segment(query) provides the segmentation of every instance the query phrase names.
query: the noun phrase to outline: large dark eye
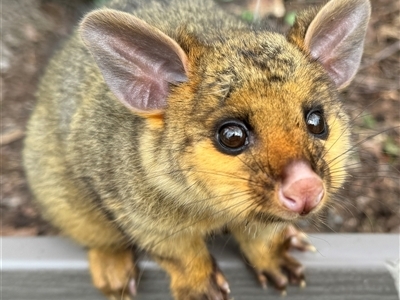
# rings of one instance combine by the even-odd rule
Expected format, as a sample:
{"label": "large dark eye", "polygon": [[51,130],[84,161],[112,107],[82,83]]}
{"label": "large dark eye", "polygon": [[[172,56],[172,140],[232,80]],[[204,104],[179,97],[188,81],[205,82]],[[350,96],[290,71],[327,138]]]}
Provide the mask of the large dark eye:
{"label": "large dark eye", "polygon": [[307,116],[306,119],[307,128],[310,133],[318,137],[323,139],[327,137],[327,127],[324,116],[323,115],[320,111],[310,111]]}
{"label": "large dark eye", "polygon": [[217,144],[222,151],[228,154],[235,155],[241,153],[245,149],[249,142],[248,130],[244,123],[240,121],[236,120],[230,120],[222,123],[217,129],[216,134],[216,138]]}

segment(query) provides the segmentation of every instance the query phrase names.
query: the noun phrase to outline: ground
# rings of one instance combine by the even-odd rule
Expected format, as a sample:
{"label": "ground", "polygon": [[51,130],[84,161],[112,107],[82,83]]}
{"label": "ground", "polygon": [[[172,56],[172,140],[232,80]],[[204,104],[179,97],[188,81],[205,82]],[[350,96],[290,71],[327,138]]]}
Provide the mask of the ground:
{"label": "ground", "polygon": [[[391,232],[400,233],[400,184],[399,180],[400,166],[400,137],[399,61],[400,47],[399,33],[400,29],[400,0],[374,0],[372,14],[366,39],[365,51],[360,70],[354,81],[343,94],[345,106],[351,117],[354,135],[353,140],[357,148],[351,164],[351,175],[340,197],[325,216],[323,221],[318,227],[313,224],[299,224],[309,231],[344,232]],[[56,230],[42,220],[29,191],[21,163],[21,152],[26,122],[35,104],[34,94],[39,78],[52,54],[59,44],[72,30],[77,21],[93,4],[99,4],[100,0],[17,0],[1,2],[1,49],[0,66],[1,110],[1,197],[0,201],[1,225],[1,236],[16,235],[21,236],[57,234]],[[322,3],[323,1],[292,0],[285,2],[287,14],[285,19],[273,21],[277,24],[287,24],[295,11],[302,7]]]}

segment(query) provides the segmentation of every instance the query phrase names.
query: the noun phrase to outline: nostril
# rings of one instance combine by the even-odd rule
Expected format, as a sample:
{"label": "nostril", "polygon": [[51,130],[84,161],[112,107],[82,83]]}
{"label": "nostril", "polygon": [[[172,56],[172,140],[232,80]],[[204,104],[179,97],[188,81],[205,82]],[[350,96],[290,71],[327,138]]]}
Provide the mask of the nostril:
{"label": "nostril", "polygon": [[285,191],[281,188],[280,187],[279,194],[279,198],[281,202],[284,206],[285,207],[291,211],[301,213],[304,211],[304,207],[305,202],[292,195],[285,194]]}
{"label": "nostril", "polygon": [[290,198],[285,197],[284,200],[289,206],[294,206],[296,205],[296,201]]}
{"label": "nostril", "polygon": [[322,180],[312,169],[308,163],[302,160],[298,160],[290,163],[286,166],[282,175],[281,183],[279,188],[278,197],[282,205],[288,210],[303,215],[307,214],[317,207],[324,197],[324,185]]}
{"label": "nostril", "polygon": [[317,178],[304,178],[293,182],[289,185],[285,185],[281,186],[279,193],[279,198],[284,207],[292,211],[300,214],[305,215],[309,213],[315,208],[316,208],[323,198],[324,194],[324,188],[321,179]]}
{"label": "nostril", "polygon": [[303,213],[301,214],[307,214],[313,210],[315,208],[316,208],[321,201],[324,195],[324,190],[322,186],[322,189],[317,195],[318,189],[314,195],[316,195],[317,196],[313,196],[306,200]]}

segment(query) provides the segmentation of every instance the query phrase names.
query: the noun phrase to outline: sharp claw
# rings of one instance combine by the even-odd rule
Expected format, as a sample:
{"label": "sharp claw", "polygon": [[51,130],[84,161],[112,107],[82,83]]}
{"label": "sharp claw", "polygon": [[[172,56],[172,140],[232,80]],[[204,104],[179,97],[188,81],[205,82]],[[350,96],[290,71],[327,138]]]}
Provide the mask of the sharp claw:
{"label": "sharp claw", "polygon": [[265,282],[261,283],[261,286],[263,290],[267,290],[268,288],[268,287],[267,283],[263,283]]}
{"label": "sharp claw", "polygon": [[267,285],[267,280],[266,276],[261,273],[259,274],[258,275],[258,279],[260,283],[262,288],[265,290],[266,290],[268,286]]}
{"label": "sharp claw", "polygon": [[230,292],[229,284],[228,283],[225,278],[222,274],[223,273],[217,272],[215,276],[216,282],[217,284],[220,288],[225,294],[229,294]]}
{"label": "sharp claw", "polygon": [[307,235],[303,233],[299,233],[298,237],[300,241],[300,242],[304,248],[304,249],[315,253],[316,249],[311,243]]}
{"label": "sharp claw", "polygon": [[306,247],[307,252],[308,251],[313,252],[317,252],[317,248],[314,246],[310,244]]}
{"label": "sharp claw", "polygon": [[308,236],[303,232],[298,232],[297,235],[301,240],[309,242],[308,241]]}
{"label": "sharp claw", "polygon": [[290,246],[301,251],[307,251],[316,252],[316,248],[311,244],[307,237],[304,233],[298,233],[298,235],[292,236],[290,238]]}
{"label": "sharp claw", "polygon": [[229,285],[227,282],[225,282],[221,285],[221,289],[227,294],[230,294],[230,290]]}
{"label": "sharp claw", "polygon": [[302,289],[306,287],[306,282],[303,278],[303,280],[301,280],[299,286],[301,287],[299,288],[303,288]]}
{"label": "sharp claw", "polygon": [[135,296],[137,295],[137,293],[136,280],[132,278],[132,279],[129,280],[128,287],[130,295]]}

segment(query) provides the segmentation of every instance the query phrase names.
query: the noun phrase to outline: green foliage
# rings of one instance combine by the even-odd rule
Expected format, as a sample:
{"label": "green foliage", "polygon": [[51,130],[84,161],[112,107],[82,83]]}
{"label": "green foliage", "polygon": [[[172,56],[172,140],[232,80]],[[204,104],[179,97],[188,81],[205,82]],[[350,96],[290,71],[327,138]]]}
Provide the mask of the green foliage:
{"label": "green foliage", "polygon": [[363,116],[362,121],[362,126],[366,128],[373,129],[375,129],[377,121],[375,119],[371,114],[367,114]]}
{"label": "green foliage", "polygon": [[395,157],[399,157],[400,155],[400,148],[399,146],[391,136],[387,137],[383,144],[383,151],[390,156]]}
{"label": "green foliage", "polygon": [[94,2],[95,6],[100,7],[104,5],[105,5],[108,0],[94,0]]}
{"label": "green foliage", "polygon": [[254,20],[254,13],[250,11],[246,11],[248,10],[242,12],[244,13],[241,14],[241,18],[246,21],[250,23]]}
{"label": "green foliage", "polygon": [[287,25],[293,26],[294,23],[296,18],[296,12],[294,11],[290,11],[292,12],[288,12],[285,16],[284,19],[285,23],[289,24]]}

